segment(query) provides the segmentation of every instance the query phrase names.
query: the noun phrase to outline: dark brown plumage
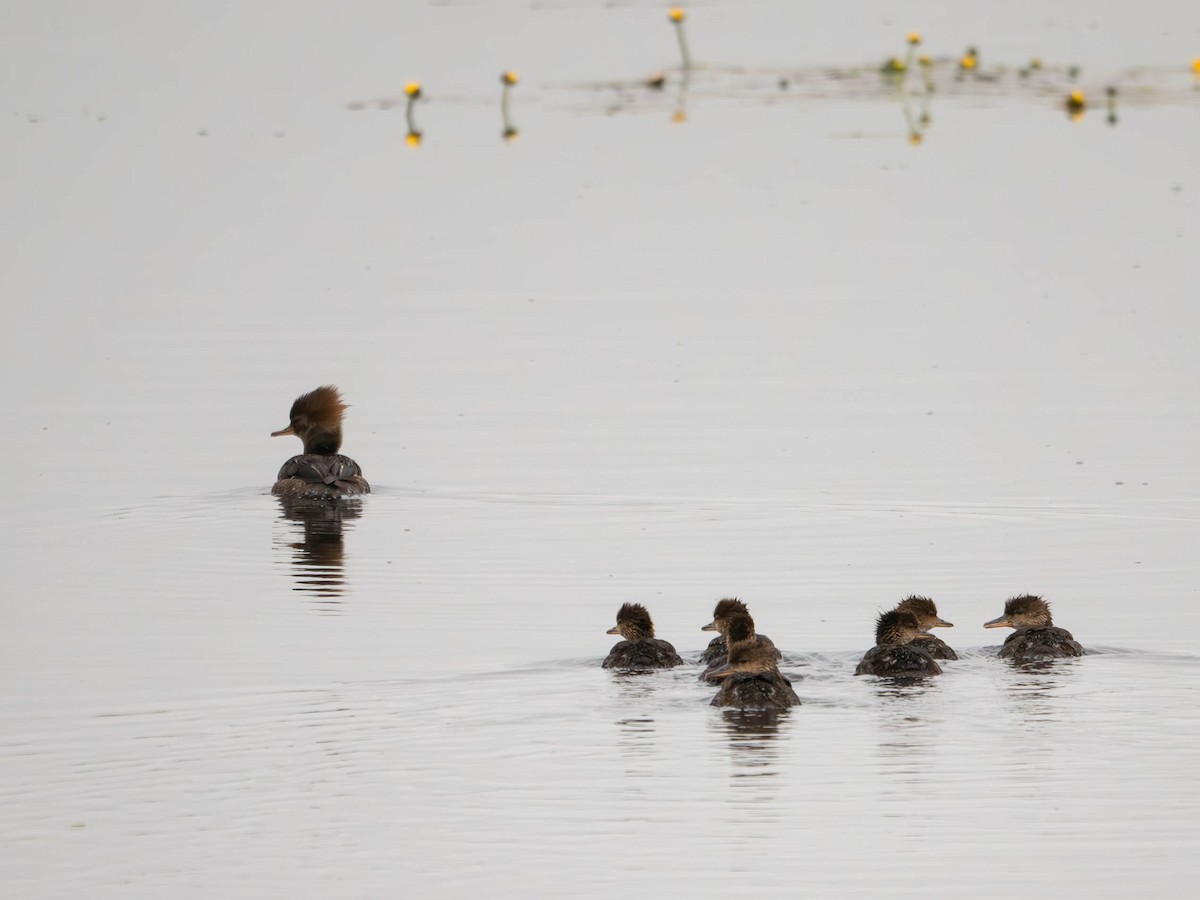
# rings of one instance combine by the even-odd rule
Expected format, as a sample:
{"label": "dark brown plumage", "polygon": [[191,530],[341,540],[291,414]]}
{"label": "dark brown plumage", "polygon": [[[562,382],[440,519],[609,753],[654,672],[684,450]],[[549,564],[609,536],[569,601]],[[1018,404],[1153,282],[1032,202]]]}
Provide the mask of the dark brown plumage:
{"label": "dark brown plumage", "polygon": [[1049,604],[1040,597],[1033,595],[1022,595],[1010,599],[1006,602],[1003,615],[985,623],[984,628],[1011,627],[1017,630],[1006,639],[998,654],[1002,658],[1010,658],[1019,662],[1039,659],[1079,657],[1085,654],[1084,649],[1067,630],[1053,625]]}
{"label": "dark brown plumage", "polygon": [[[921,632],[928,632],[930,628],[943,627],[953,627],[953,624],[940,618],[935,603],[929,598],[919,595],[910,595],[896,606],[897,610],[911,612],[917,619]],[[935,659],[950,660],[958,660],[958,655],[941,638],[925,633],[918,636],[919,647]]]}
{"label": "dark brown plumage", "polygon": [[370,487],[357,463],[349,457],[339,453],[342,439],[342,420],[346,407],[336,386],[326,385],[298,397],[291,407],[289,425],[271,436],[297,435],[303,442],[303,453],[290,459],[282,465],[272,490],[273,494],[292,500],[319,500],[332,499],[347,494],[370,493]]}
{"label": "dark brown plumage", "polygon": [[[750,616],[747,607],[739,598],[723,598],[714,606],[713,621],[702,627],[701,631],[718,631],[718,636],[712,639],[701,656],[700,661],[708,667],[701,677],[707,679],[709,669],[714,670],[724,665],[727,660],[729,649],[727,634],[730,617],[734,615]],[[773,643],[767,636],[754,634],[757,639],[774,647]],[[749,619],[753,630],[753,618]],[[777,658],[782,656],[776,649]]]}
{"label": "dark brown plumage", "polygon": [[655,638],[653,624],[647,609],[642,604],[626,603],[618,611],[616,625],[608,630],[607,634],[618,634],[624,639],[613,646],[602,664],[602,668],[614,668],[634,670],[669,668],[682,664],[682,660],[669,642]]}
{"label": "dark brown plumage", "polygon": [[897,610],[882,613],[877,619],[876,636],[876,646],[867,652],[856,668],[855,675],[870,674],[885,677],[910,678],[941,674],[942,670],[930,655],[913,642],[922,634],[917,617],[912,612]]}
{"label": "dark brown plumage", "polygon": [[801,703],[789,680],[778,671],[775,647],[749,640],[731,648],[726,664],[715,673],[716,680],[720,682],[721,688],[711,702],[712,706],[745,709],[784,709]]}

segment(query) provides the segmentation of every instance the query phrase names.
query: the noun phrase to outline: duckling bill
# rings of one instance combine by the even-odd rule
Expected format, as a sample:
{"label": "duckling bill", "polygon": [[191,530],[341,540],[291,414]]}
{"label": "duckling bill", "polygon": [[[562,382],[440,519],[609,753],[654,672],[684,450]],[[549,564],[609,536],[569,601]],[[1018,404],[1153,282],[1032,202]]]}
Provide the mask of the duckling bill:
{"label": "duckling bill", "polygon": [[746,642],[732,648],[725,665],[714,673],[714,678],[720,682],[721,688],[711,702],[712,706],[745,709],[783,709],[802,704],[788,679],[778,671],[775,647],[770,644]]}
{"label": "duckling bill", "polygon": [[291,500],[327,500],[350,494],[370,493],[370,487],[356,461],[338,452],[342,441],[342,421],[347,408],[338,389],[332,385],[324,385],[298,397],[291,407],[288,425],[270,436],[297,436],[303,441],[303,452],[284,463],[271,490],[273,494]]}
{"label": "duckling bill", "polygon": [[856,668],[855,675],[869,674],[883,677],[912,678],[941,674],[942,670],[930,655],[917,643],[922,633],[919,620],[912,612],[898,609],[894,609],[880,615],[877,621],[876,634],[876,646],[867,652]]}
{"label": "duckling bill", "polygon": [[1053,625],[1049,604],[1040,597],[1033,595],[1023,595],[1007,600],[1002,616],[984,623],[985,628],[1010,627],[1016,629],[1006,640],[999,653],[1000,657],[1023,661],[1052,658],[1080,657],[1086,652],[1067,630]]}
{"label": "duckling bill", "polygon": [[601,665],[607,669],[642,670],[669,668],[682,664],[683,660],[669,642],[655,637],[654,627],[648,611],[645,606],[635,603],[626,603],[618,610],[616,625],[606,633],[622,636],[623,640],[614,645]]}

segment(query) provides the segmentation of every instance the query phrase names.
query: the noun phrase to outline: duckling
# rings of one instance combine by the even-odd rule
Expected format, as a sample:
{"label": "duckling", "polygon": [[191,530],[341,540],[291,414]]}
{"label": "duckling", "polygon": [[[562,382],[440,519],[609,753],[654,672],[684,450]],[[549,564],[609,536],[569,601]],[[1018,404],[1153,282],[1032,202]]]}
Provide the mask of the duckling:
{"label": "duckling", "polygon": [[614,668],[639,670],[669,668],[682,664],[683,660],[669,642],[655,638],[653,624],[647,609],[643,605],[635,603],[624,603],[617,613],[617,624],[606,633],[619,635],[624,639],[613,646],[602,664],[602,668]]}
{"label": "duckling", "polygon": [[801,703],[789,680],[779,672],[773,645],[750,642],[731,648],[726,665],[714,674],[722,687],[711,702],[711,706],[747,709],[784,709]]}
{"label": "duckling", "polygon": [[910,595],[896,606],[897,610],[911,612],[917,619],[919,627],[923,633],[917,637],[919,647],[935,659],[950,660],[958,660],[958,655],[944,641],[937,637],[927,633],[930,628],[941,627],[953,627],[953,624],[940,618],[935,603],[929,598],[918,595]]}
{"label": "duckling", "polygon": [[[723,666],[727,660],[729,648],[727,634],[729,617],[734,614],[749,616],[748,607],[738,598],[726,598],[717,602],[714,609],[713,620],[701,628],[702,631],[718,631],[718,636],[712,639],[701,656],[700,661],[710,668]],[[770,639],[763,635],[754,635],[753,630],[753,620],[749,619],[752,634],[758,640],[774,646]],[[776,649],[777,658],[782,655]]]}
{"label": "duckling", "polygon": [[1084,655],[1085,651],[1067,630],[1053,625],[1049,604],[1039,596],[1023,595],[1008,600],[1005,604],[1003,615],[985,623],[984,628],[1011,627],[1017,630],[1007,638],[999,653],[1000,657],[1023,661],[1039,659],[1077,657]]}
{"label": "duckling", "polygon": [[[748,612],[733,611],[723,619],[725,627],[725,639],[730,652],[739,647],[755,645],[762,645],[770,651],[774,660],[782,656],[769,639],[756,635],[753,621]],[[727,666],[728,654],[726,660],[709,665],[699,676],[700,680],[715,684],[720,680],[716,674]]]}
{"label": "duckling", "polygon": [[886,677],[910,678],[941,674],[942,670],[929,654],[916,643],[922,633],[918,619],[912,612],[895,609],[881,614],[878,618],[876,632],[876,646],[866,653],[856,669],[855,675],[870,674]]}
{"label": "duckling", "polygon": [[341,425],[346,405],[335,385],[324,385],[298,397],[290,409],[290,423],[286,428],[273,432],[271,436],[297,435],[303,442],[303,453],[288,460],[281,468],[272,490],[273,494],[293,500],[319,500],[334,499],[344,495],[370,493],[370,487],[357,463],[352,459],[338,453],[342,439]]}

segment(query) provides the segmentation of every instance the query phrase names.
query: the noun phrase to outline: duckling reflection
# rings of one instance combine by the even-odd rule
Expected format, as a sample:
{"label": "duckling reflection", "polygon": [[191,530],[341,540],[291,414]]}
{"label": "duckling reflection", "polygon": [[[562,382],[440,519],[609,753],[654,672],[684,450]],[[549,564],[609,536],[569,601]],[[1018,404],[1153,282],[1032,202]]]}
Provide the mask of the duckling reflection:
{"label": "duckling reflection", "polygon": [[779,672],[777,665],[777,653],[773,645],[748,641],[731,647],[726,666],[714,673],[713,678],[721,680],[721,688],[711,702],[712,706],[745,709],[783,709],[800,704],[800,700],[792,688],[790,681]]}
{"label": "duckling reflection", "polygon": [[296,590],[312,594],[318,599],[335,602],[343,594],[345,586],[343,525],[345,521],[359,518],[362,509],[358,503],[317,503],[280,497],[282,517],[302,527],[302,541],[286,543],[292,552],[291,559]]}
{"label": "duckling reflection", "polygon": [[732,762],[735,767],[731,777],[738,779],[758,779],[777,775],[781,772],[780,763],[781,737],[780,723],[788,717],[787,710],[774,708],[766,709],[726,707],[722,709],[719,717],[714,717],[717,726],[727,739]]}
{"label": "duckling reflection", "polygon": [[1024,595],[1008,599],[1002,615],[983,624],[985,628],[1009,627],[1016,629],[1006,640],[999,653],[1000,658],[1010,658],[1020,662],[1043,659],[1078,657],[1084,655],[1084,650],[1068,631],[1060,627],[1053,626],[1049,604],[1040,597],[1033,595]]}
{"label": "duckling reflection", "polygon": [[[621,718],[615,722],[618,729],[617,744],[627,761],[625,777],[655,777],[654,763],[662,758],[658,745],[656,725],[654,718],[644,717]],[[645,679],[626,678],[619,681],[622,686],[629,686],[634,683],[645,683]]]}
{"label": "duckling reflection", "polygon": [[370,493],[370,487],[357,463],[352,459],[339,453],[342,440],[342,423],[344,412],[348,407],[343,401],[339,391],[334,385],[324,385],[295,399],[289,414],[290,424],[270,436],[297,436],[303,441],[303,453],[288,460],[280,469],[271,493],[292,500],[331,500],[350,494]]}
{"label": "duckling reflection", "polygon": [[941,674],[942,670],[929,654],[914,643],[922,633],[918,620],[912,612],[895,609],[881,614],[877,620],[876,637],[876,646],[866,653],[856,669],[855,675],[869,674],[886,677],[910,678]]}
{"label": "duckling reflection", "polygon": [[601,667],[634,670],[645,670],[669,668],[682,664],[682,660],[670,643],[654,637],[654,627],[648,611],[642,604],[626,603],[618,610],[616,626],[608,630],[607,634],[618,634],[625,639],[615,644],[603,662]]}
{"label": "duckling reflection", "polygon": [[[715,604],[712,621],[700,629],[704,631],[716,631],[719,635],[711,640],[699,660],[712,670],[722,667],[726,662],[729,650],[728,633],[731,617],[736,615],[745,616],[749,623],[750,637],[759,642],[775,647],[769,638],[755,633],[753,620],[744,602],[737,598],[724,598]],[[706,678],[708,674],[707,670],[700,678]],[[782,655],[776,650],[777,657]]]}
{"label": "duckling reflection", "polygon": [[895,606],[898,610],[912,613],[916,617],[921,633],[915,640],[921,641],[918,646],[935,659],[950,660],[958,660],[958,655],[942,639],[928,633],[929,629],[939,627],[953,627],[953,624],[940,618],[935,603],[929,598],[919,595],[911,595]]}
{"label": "duckling reflection", "polygon": [[1027,727],[1035,728],[1041,725],[1061,721],[1068,704],[1065,690],[1077,673],[1076,667],[1060,665],[1055,659],[1039,658],[1023,661],[1015,661],[1010,671],[1012,678],[1005,683],[1004,707]]}

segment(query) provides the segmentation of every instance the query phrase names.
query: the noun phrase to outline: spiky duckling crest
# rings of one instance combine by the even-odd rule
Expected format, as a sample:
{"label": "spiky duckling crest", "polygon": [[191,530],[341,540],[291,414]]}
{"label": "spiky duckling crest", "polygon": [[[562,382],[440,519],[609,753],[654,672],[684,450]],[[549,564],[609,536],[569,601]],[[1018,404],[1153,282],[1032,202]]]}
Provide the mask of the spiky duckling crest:
{"label": "spiky duckling crest", "polygon": [[712,623],[703,630],[715,630],[723,636],[727,635],[730,618],[736,615],[749,616],[748,608],[739,598],[725,598],[717,602],[714,608]]}
{"label": "spiky duckling crest", "polygon": [[917,619],[920,628],[923,632],[934,627],[952,627],[951,623],[947,622],[939,616],[936,605],[932,599],[921,595],[911,595],[897,604],[896,609],[900,611],[912,613]]}
{"label": "spiky duckling crest", "polygon": [[1047,627],[1053,624],[1049,603],[1037,595],[1023,595],[1009,599],[1005,604],[1004,615],[1015,628],[1033,627]]}
{"label": "spiky duckling crest", "polygon": [[895,609],[880,614],[877,620],[876,633],[876,645],[883,645],[888,644],[897,645],[907,644],[916,639],[921,632],[920,624],[915,615],[906,611]]}

